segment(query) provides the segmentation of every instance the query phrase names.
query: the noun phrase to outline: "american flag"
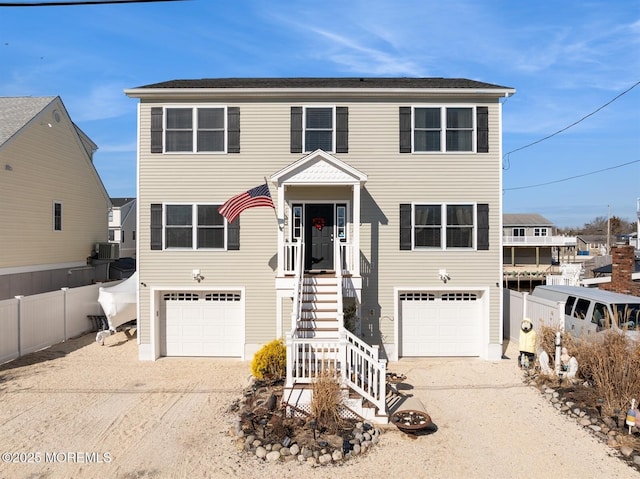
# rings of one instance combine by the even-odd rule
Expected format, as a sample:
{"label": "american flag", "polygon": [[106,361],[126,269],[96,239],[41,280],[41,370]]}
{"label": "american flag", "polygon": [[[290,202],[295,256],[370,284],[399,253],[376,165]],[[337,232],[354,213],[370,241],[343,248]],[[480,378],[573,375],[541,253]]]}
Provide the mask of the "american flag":
{"label": "american flag", "polygon": [[268,185],[265,183],[234,196],[226,201],[222,206],[218,208],[218,212],[226,218],[229,223],[232,223],[241,212],[249,208],[264,206],[275,208],[269,190]]}

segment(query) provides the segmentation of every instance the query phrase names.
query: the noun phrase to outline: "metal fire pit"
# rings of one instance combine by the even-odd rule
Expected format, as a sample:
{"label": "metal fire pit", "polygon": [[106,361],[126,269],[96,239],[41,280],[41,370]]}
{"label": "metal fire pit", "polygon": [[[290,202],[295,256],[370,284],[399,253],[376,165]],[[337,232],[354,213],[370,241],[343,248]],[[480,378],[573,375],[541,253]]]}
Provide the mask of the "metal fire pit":
{"label": "metal fire pit", "polygon": [[397,411],[391,416],[392,423],[395,424],[398,429],[405,431],[418,431],[432,427],[432,421],[430,417],[426,412],[422,411],[408,409]]}

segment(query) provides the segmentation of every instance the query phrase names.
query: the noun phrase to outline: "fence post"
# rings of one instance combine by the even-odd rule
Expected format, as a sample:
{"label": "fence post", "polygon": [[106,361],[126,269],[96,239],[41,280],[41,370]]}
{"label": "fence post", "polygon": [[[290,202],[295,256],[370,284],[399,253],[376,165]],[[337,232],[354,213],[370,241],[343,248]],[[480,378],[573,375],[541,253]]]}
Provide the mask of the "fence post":
{"label": "fence post", "polygon": [[565,330],[565,307],[566,303],[564,302],[558,302],[558,303],[559,327],[560,329],[564,334]]}
{"label": "fence post", "polygon": [[523,310],[522,319],[523,319],[527,317],[528,301],[528,297],[529,293],[525,292],[523,292]]}
{"label": "fence post", "polygon": [[22,311],[22,300],[24,297],[24,295],[19,295],[14,297],[18,300],[17,311],[18,319],[17,323],[18,349],[18,358],[22,356],[21,347],[21,333]]}
{"label": "fence post", "polygon": [[60,289],[63,291],[63,319],[64,317],[63,326],[63,333],[64,341],[68,341],[67,332],[68,313],[67,304],[67,293],[69,289],[68,287],[64,287]]}

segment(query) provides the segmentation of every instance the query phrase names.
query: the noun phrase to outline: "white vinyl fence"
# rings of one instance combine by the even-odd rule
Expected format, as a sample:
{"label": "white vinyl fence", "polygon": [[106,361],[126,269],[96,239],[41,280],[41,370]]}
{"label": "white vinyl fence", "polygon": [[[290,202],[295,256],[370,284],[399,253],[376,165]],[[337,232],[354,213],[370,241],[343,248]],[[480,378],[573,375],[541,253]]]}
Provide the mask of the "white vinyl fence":
{"label": "white vinyl fence", "polygon": [[564,332],[564,311],[565,303],[552,301],[505,288],[504,293],[504,337],[517,342],[519,338],[520,326],[521,322],[525,317],[530,319],[535,330],[539,331],[542,325],[558,328]]}
{"label": "white vinyl fence", "polygon": [[[92,331],[95,325],[86,316],[103,314],[101,306],[98,302],[99,288],[105,284],[100,283],[76,288],[65,288],[55,291],[0,301],[0,364]],[[119,282],[110,282],[109,287]]]}

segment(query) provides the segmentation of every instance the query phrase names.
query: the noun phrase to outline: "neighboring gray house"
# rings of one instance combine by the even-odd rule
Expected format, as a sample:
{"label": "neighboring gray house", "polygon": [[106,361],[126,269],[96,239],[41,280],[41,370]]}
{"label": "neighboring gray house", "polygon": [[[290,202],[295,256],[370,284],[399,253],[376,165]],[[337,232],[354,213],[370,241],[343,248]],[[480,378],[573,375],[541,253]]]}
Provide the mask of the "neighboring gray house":
{"label": "neighboring gray house", "polygon": [[[515,92],[512,88],[465,79],[421,78],[250,78],[169,81],[125,90],[127,96],[138,99],[138,189],[139,359],[153,360],[161,356],[227,356],[249,359],[261,346],[275,338],[287,338],[287,386],[308,383],[317,368],[337,367],[350,387],[382,407],[385,399],[366,389],[384,387],[384,359],[417,356],[474,356],[494,360],[502,358],[502,235],[501,100]],[[250,208],[230,224],[217,208],[233,196],[266,182],[276,208]],[[356,312],[347,314],[350,332],[344,325],[344,310]]]}
{"label": "neighboring gray house", "polygon": [[91,159],[97,147],[71,120],[60,98],[53,97],[0,97],[0,216],[2,223],[0,240],[0,299],[49,291],[63,287],[79,286],[104,279],[106,268],[97,268],[90,264],[97,244],[107,240],[107,214],[111,202]]}
{"label": "neighboring gray house", "polygon": [[109,242],[119,244],[119,254],[120,258],[136,256],[136,231],[137,209],[137,203],[135,198],[111,198],[112,207],[109,211]]}
{"label": "neighboring gray house", "polygon": [[515,214],[503,213],[503,262],[505,270],[509,270],[515,267],[531,270],[545,271],[553,264],[558,264],[561,260],[574,257],[576,253],[576,237],[559,235],[554,234],[555,227],[552,222],[539,214],[533,213],[521,213]]}

